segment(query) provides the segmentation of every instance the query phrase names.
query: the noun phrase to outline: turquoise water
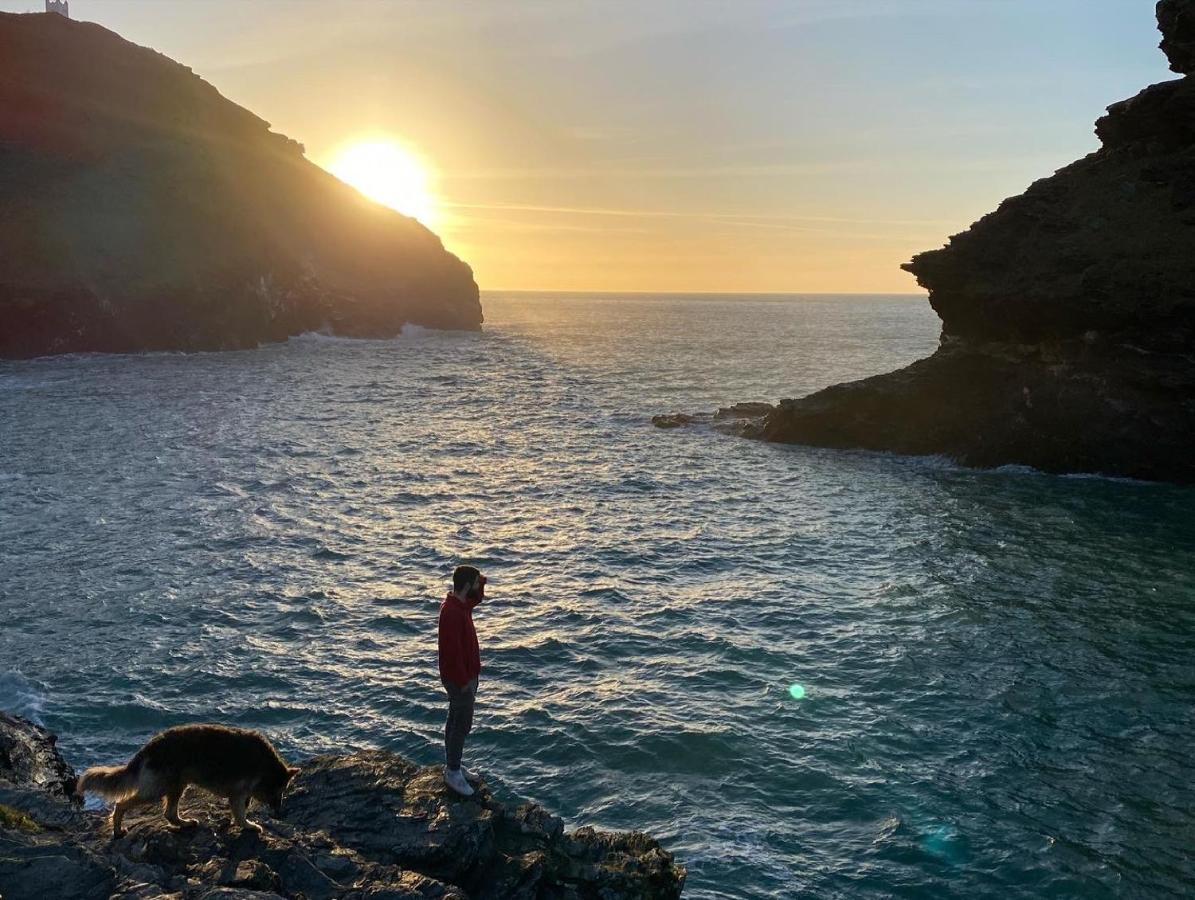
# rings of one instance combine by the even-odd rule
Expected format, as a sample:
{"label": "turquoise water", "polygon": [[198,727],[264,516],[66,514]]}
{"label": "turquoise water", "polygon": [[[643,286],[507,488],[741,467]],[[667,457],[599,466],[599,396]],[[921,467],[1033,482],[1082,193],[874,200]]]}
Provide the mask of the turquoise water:
{"label": "turquoise water", "polygon": [[572,297],[489,295],[485,334],[416,333],[385,343],[307,337],[248,353],[58,358],[0,365],[0,705],[42,719],[75,766],[123,759],[160,727],[201,717],[263,728],[293,757],[378,744],[430,763],[438,759],[443,702],[435,670],[435,616],[452,564],[467,559],[491,573],[490,599],[477,616],[485,667],[470,755],[500,791],[540,800],[576,824],[650,829],[690,867],[687,898],[893,897],[1148,897],[1178,895],[1192,885],[1195,655],[1195,494],[1190,489],[1018,471],[972,472],[939,461],[755,444],[702,430],[657,431],[651,414],[789,395],[900,365],[932,350],[938,329],[924,299],[891,297]]}

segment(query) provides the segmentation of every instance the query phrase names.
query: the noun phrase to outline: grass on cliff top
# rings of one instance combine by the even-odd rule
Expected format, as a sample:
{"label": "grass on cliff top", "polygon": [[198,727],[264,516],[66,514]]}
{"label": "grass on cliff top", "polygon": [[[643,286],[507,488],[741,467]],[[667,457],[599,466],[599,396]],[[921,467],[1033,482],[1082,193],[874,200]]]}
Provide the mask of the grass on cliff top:
{"label": "grass on cliff top", "polygon": [[40,826],[30,817],[19,810],[12,807],[0,804],[0,828],[17,830],[29,832],[36,832],[41,831]]}

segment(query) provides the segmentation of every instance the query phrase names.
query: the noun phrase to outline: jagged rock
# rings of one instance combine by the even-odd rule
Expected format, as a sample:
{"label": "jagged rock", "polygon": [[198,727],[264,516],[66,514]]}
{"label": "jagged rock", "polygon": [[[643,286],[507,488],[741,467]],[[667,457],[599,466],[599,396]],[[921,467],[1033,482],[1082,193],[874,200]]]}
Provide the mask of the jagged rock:
{"label": "jagged rock", "polygon": [[506,814],[504,825],[508,828],[516,828],[522,835],[533,835],[539,838],[553,840],[560,837],[564,829],[563,821],[542,808],[534,804],[522,804],[512,813]]}
{"label": "jagged rock", "polygon": [[0,712],[0,786],[35,787],[55,798],[74,798],[75,782],[74,774],[56,749],[56,736],[26,719]]}
{"label": "jagged rock", "polygon": [[1157,17],[1163,37],[1160,47],[1167,56],[1172,70],[1179,73],[1188,74],[1195,72],[1195,0],[1160,0],[1157,6]]}
{"label": "jagged rock", "polygon": [[717,410],[713,417],[716,420],[755,418],[766,415],[774,410],[774,405],[766,402],[741,402],[728,407],[724,407]]}
{"label": "jagged rock", "polygon": [[77,827],[85,818],[79,805],[75,802],[64,803],[62,795],[54,795],[40,788],[24,788],[12,786],[0,786],[0,818],[3,818],[3,809],[19,810],[21,814],[34,822],[39,828],[58,829],[67,829]]}
{"label": "jagged rock", "polygon": [[694,415],[679,413],[672,414],[660,414],[652,417],[652,422],[657,428],[666,429],[670,429],[682,427],[692,424],[698,421],[698,417]]}
{"label": "jagged rock", "polygon": [[102,858],[86,847],[64,842],[57,833],[39,833],[31,835],[0,828],[0,896],[7,900],[45,900],[49,898],[78,898],[84,900],[109,897],[115,889],[115,877],[113,871]]}
{"label": "jagged rock", "polygon": [[98,26],[58,15],[0,14],[0,358],[85,351],[202,350],[245,348],[315,329],[351,336],[394,337],[407,322],[438,328],[479,329],[482,319],[478,290],[469,267],[444,249],[439,239],[422,224],[367,199],[303,157],[302,145],[269,130],[269,124],[226,99],[189,69]]}
{"label": "jagged rock", "polygon": [[674,413],[653,416],[651,421],[655,427],[667,430],[696,425],[707,426],[718,432],[738,436],[756,436],[762,420],[777,408],[772,404],[756,402],[743,402],[711,412],[704,411],[690,414],[684,413]]}
{"label": "jagged rock", "polygon": [[671,855],[666,853],[653,838],[640,832],[620,833],[599,832],[587,825],[566,837],[565,853],[570,861],[562,878],[567,882],[600,885],[598,895],[602,897],[639,896],[662,899],[674,896],[675,872]]}
{"label": "jagged rock", "polygon": [[[73,795],[74,775],[55,750],[53,736],[20,719],[0,716],[0,746],[17,743],[42,762],[20,772],[54,771],[72,791],[44,789],[10,774],[10,799],[32,807],[35,796],[65,811],[29,817],[35,827],[19,827],[0,817],[0,898],[19,900],[49,897],[136,900],[278,900],[617,900],[674,900],[680,896],[686,872],[655,840],[641,833],[615,834],[584,828],[567,834],[560,819],[531,803],[508,808],[482,784],[473,798],[461,798],[444,787],[440,766],[420,767],[390,752],[371,750],[344,756],[319,756],[307,762],[293,784],[282,819],[272,819],[264,808],[250,812],[266,828],[262,836],[230,826],[225,803],[193,788],[180,803],[184,815],[200,821],[200,826],[178,830],[168,827],[158,810],[137,811],[126,818],[127,834],[113,841],[105,816],[79,810]],[[42,826],[48,818],[61,824]]]}
{"label": "jagged rock", "polygon": [[138,883],[139,884],[121,884],[111,896],[111,900],[186,900],[181,892],[164,892],[158,885]]}
{"label": "jagged rock", "polygon": [[493,809],[488,803],[489,791],[480,791],[477,800],[457,800],[445,790],[441,770],[435,767],[420,768],[386,751],[364,751],[348,756],[322,756],[309,761],[293,784],[287,804],[287,822],[306,830],[334,832],[343,845],[373,860],[404,865],[461,884],[472,870],[493,854]]}
{"label": "jagged rock", "polygon": [[[762,422],[748,424],[744,433],[774,441],[948,456],[969,465],[1027,464],[1049,472],[1088,472],[1191,483],[1195,475],[1195,76],[1149,87],[1134,98],[1112,105],[1096,126],[1103,148],[1008,200],[941,249],[919,254],[906,267],[930,293],[930,303],[943,321],[941,346],[933,356],[893,373],[832,387],[801,399],[785,401]],[[1157,7],[1166,47],[1177,69],[1188,70],[1193,0],[1167,0]]]}

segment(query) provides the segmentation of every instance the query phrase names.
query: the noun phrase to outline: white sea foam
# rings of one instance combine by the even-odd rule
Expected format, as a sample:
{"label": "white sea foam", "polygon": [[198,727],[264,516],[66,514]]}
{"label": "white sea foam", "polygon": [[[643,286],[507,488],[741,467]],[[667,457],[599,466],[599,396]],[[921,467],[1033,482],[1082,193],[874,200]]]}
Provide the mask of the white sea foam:
{"label": "white sea foam", "polygon": [[0,673],[0,710],[26,718],[38,724],[43,724],[42,718],[47,698],[46,692],[17,669]]}
{"label": "white sea foam", "polygon": [[363,339],[337,335],[322,331],[308,331],[292,337],[288,338],[287,343],[356,343],[362,341]]}
{"label": "white sea foam", "polygon": [[392,343],[402,341],[423,341],[430,338],[445,337],[473,337],[477,332],[453,330],[438,329],[407,322],[396,337],[388,338],[359,337],[340,335],[321,330],[304,332],[288,339],[287,343],[314,343],[379,344]]}

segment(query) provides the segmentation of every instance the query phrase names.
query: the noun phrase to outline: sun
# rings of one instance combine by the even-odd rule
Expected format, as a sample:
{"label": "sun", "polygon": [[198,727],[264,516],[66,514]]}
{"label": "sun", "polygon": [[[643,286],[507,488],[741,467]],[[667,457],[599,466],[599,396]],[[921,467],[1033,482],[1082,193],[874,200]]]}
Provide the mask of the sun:
{"label": "sun", "polygon": [[397,141],[386,139],[358,140],[341,148],[327,167],[333,174],[371,199],[416,219],[430,228],[437,220],[437,205],[431,185],[432,179],[429,167],[414,153]]}

